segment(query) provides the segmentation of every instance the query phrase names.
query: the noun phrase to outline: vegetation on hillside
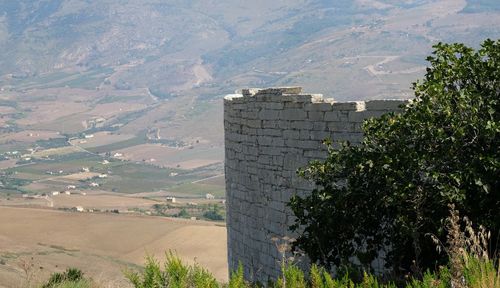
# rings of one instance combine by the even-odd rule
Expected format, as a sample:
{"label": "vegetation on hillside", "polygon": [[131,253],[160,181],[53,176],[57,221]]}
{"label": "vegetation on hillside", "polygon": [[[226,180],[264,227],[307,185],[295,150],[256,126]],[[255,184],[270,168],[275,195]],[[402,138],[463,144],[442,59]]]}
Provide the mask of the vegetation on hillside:
{"label": "vegetation on hillside", "polygon": [[[366,272],[360,275],[346,273],[343,277],[335,278],[325,269],[313,264],[307,274],[292,263],[283,262],[281,277],[275,281],[268,282],[266,287],[283,288],[392,288],[400,287],[413,288],[446,288],[450,287],[457,288],[465,287],[496,288],[500,287],[500,267],[495,266],[495,262],[489,258],[487,236],[484,229],[475,232],[470,221],[460,221],[458,212],[451,207],[451,215],[446,219],[447,239],[446,248],[440,243],[436,243],[440,249],[444,249],[449,259],[448,265],[439,267],[436,272],[427,271],[419,278],[410,277],[399,283],[384,280]],[[262,283],[250,283],[245,281],[242,265],[231,276],[227,284],[219,283],[212,274],[198,265],[186,265],[173,253],[169,252],[163,265],[152,257],[146,257],[146,265],[142,273],[129,271],[125,274],[135,288],[171,287],[222,288],[243,288],[262,287]],[[465,225],[464,231],[460,227],[461,223]]]}
{"label": "vegetation on hillside", "polygon": [[60,273],[59,272],[53,273],[47,281],[47,282],[41,285],[41,288],[88,288],[95,287],[90,279],[86,279],[82,271],[78,269],[74,268],[69,268],[65,271]]}
{"label": "vegetation on hillside", "polygon": [[351,259],[354,254],[359,261],[358,269],[372,271],[371,263],[383,253],[388,275],[411,275],[422,277],[424,271],[446,264],[447,255],[436,250],[432,235],[441,242],[446,242],[446,221],[448,206],[453,204],[462,215],[466,215],[475,223],[491,231],[491,254],[499,248],[500,217],[500,41],[486,40],[477,51],[462,44],[436,44],[434,54],[426,59],[431,62],[424,79],[413,85],[416,99],[399,114],[389,114],[364,122],[365,139],[360,146],[352,146],[346,143],[337,151],[330,146],[328,160],[313,163],[301,171],[302,175],[319,185],[308,197],[294,197],[289,205],[297,217],[293,230],[300,232],[295,248],[303,250],[313,261],[326,266],[353,266]]}

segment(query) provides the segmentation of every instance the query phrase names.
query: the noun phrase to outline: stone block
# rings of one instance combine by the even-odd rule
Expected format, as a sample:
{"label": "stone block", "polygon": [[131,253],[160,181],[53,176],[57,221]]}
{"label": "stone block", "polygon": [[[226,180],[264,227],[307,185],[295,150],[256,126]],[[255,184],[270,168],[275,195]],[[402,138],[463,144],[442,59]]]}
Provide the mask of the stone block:
{"label": "stone block", "polygon": [[241,94],[229,94],[225,96],[224,97],[224,101],[225,105],[227,102],[228,104],[234,100],[234,99],[239,98],[243,98],[243,95]]}
{"label": "stone block", "polygon": [[332,105],[333,110],[353,111],[360,111],[365,110],[365,102],[361,101],[353,101],[351,102],[334,102]]}
{"label": "stone block", "polygon": [[349,111],[348,121],[351,122],[364,122],[365,119],[369,118],[368,112],[367,114],[366,111],[360,111],[362,112],[356,111]]}
{"label": "stone block", "polygon": [[323,131],[327,130],[327,123],[325,122],[313,122],[313,130],[316,131]]}
{"label": "stone block", "polygon": [[308,130],[300,130],[300,140],[309,140],[310,138],[310,132],[312,131]]}
{"label": "stone block", "polygon": [[284,107],[283,111],[284,110],[292,108],[304,110],[303,109],[304,104],[301,102],[286,102],[284,103]]}
{"label": "stone block", "polygon": [[283,138],[286,139],[300,139],[300,130],[283,130]]}
{"label": "stone block", "polygon": [[325,112],[321,111],[309,111],[308,114],[308,119],[314,121],[323,121],[325,117]]}
{"label": "stone block", "polygon": [[261,128],[262,126],[262,121],[260,120],[247,120],[243,122],[243,125],[245,125],[252,128]]}
{"label": "stone block", "polygon": [[266,110],[261,110],[258,114],[258,118],[264,120],[268,120],[279,119],[279,111],[281,110],[270,110],[264,109]]}
{"label": "stone block", "polygon": [[285,120],[303,120],[307,118],[307,112],[302,109],[286,109],[288,110],[284,110],[280,111],[280,119]]}
{"label": "stone block", "polygon": [[254,110],[254,111],[251,110],[241,111],[241,117],[244,119],[257,119],[257,118],[259,115],[258,111]]}
{"label": "stone block", "polygon": [[281,129],[261,129],[257,131],[258,133],[258,135],[272,136],[276,137],[280,137],[284,134],[281,133],[283,133]]}
{"label": "stone block", "polygon": [[[308,95],[300,94],[299,95],[295,94],[283,94],[283,101],[287,101],[297,103],[311,103],[312,101],[312,95]],[[303,107],[302,104],[301,107]],[[286,103],[285,106],[286,108]]]}
{"label": "stone block", "polygon": [[279,121],[275,120],[262,120],[262,128],[281,128],[279,124]]}
{"label": "stone block", "polygon": [[274,94],[278,95],[287,94],[298,94],[302,92],[302,87],[296,86],[293,86],[289,87],[277,87],[261,89],[258,89],[257,93],[254,94]]}
{"label": "stone block", "polygon": [[347,122],[329,122],[328,125],[329,130],[333,132],[337,131],[342,132],[357,132],[355,123]]}
{"label": "stone block", "polygon": [[338,111],[332,111],[328,112],[325,112],[324,119],[324,121],[329,122],[336,121],[340,121],[341,117],[341,113]]}
{"label": "stone block", "polygon": [[309,130],[313,128],[313,122],[309,121],[293,121],[291,122],[290,123],[290,127],[294,129],[301,130]]}
{"label": "stone block", "polygon": [[304,109],[307,111],[320,111],[324,112],[328,111],[332,111],[332,104],[330,103],[313,103],[309,104],[305,104]]}
{"label": "stone block", "polygon": [[282,110],[284,107],[284,103],[282,102],[266,102],[263,106],[264,109],[277,110]]}
{"label": "stone block", "polygon": [[309,133],[309,139],[314,140],[322,141],[328,138],[330,138],[332,137],[332,133],[324,131],[316,131],[312,130],[314,131],[308,131]]}

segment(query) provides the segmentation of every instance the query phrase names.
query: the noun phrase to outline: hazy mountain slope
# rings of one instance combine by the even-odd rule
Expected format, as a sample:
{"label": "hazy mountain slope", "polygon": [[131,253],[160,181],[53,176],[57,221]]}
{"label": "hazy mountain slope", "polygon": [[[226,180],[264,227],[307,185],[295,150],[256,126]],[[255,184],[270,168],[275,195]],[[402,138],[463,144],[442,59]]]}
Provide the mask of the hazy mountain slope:
{"label": "hazy mountain slope", "polygon": [[[349,98],[351,93],[364,97],[374,97],[401,93],[401,87],[408,88],[409,82],[395,89],[390,83],[380,84],[372,81],[374,86],[381,86],[369,95],[348,88],[352,80],[343,78],[344,69],[356,79],[364,80],[364,67],[348,66],[348,57],[372,55],[398,55],[408,62],[421,65],[432,44],[439,40],[452,41],[456,40],[474,43],[486,37],[498,37],[500,20],[497,1],[479,1],[379,1],[363,0],[353,1],[299,0],[279,1],[162,1],[158,0],[140,1],[106,0],[102,1],[66,0],[49,1],[35,0],[10,1],[2,0],[0,4],[0,49],[4,51],[0,57],[1,75],[12,74],[21,77],[30,77],[59,70],[84,70],[106,67],[114,68],[127,63],[133,63],[114,80],[118,88],[149,87],[161,95],[195,93],[193,89],[205,85],[204,93],[215,94],[243,86],[259,86],[304,83],[312,88],[325,92],[343,91],[342,97]],[[491,17],[482,17],[481,13],[490,13]]]}

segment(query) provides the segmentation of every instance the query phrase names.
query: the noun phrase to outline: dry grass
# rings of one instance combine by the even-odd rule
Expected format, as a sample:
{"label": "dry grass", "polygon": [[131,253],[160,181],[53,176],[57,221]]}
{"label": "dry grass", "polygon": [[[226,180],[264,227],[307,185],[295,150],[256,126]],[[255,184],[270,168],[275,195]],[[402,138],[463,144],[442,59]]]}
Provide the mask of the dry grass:
{"label": "dry grass", "polygon": [[[157,203],[156,201],[135,197],[129,197],[129,194],[124,194],[107,192],[106,194],[102,194],[102,192],[94,191],[85,191],[88,195],[59,195],[52,197],[54,207],[64,207],[69,208],[79,206],[89,209],[110,210],[117,209],[121,211],[133,208],[148,208]],[[79,193],[79,191],[75,191],[75,193]]]}
{"label": "dry grass", "polygon": [[149,253],[160,259],[164,256],[164,251],[175,250],[183,260],[191,263],[195,260],[215,274],[219,280],[227,280],[226,228],[202,221],[176,220],[163,218],[123,215],[72,213],[41,209],[0,207],[0,258],[5,260],[5,265],[0,265],[0,283],[7,283],[8,287],[15,287],[22,278],[23,272],[18,263],[24,259],[43,264],[40,269],[35,263],[37,273],[42,279],[52,272],[63,270],[67,267],[78,267],[95,280],[122,284],[115,287],[127,287],[122,272],[123,267],[143,264],[145,254]]}
{"label": "dry grass", "polygon": [[[488,248],[491,235],[482,225],[478,229],[474,229],[473,223],[466,217],[461,220],[458,210],[456,210],[454,205],[450,203],[449,207],[450,211],[450,215],[447,219],[447,229],[448,233],[446,246],[443,245],[436,237],[432,236],[437,246],[438,251],[444,250],[448,254],[451,277],[451,284],[453,288],[496,288],[500,287],[500,266],[495,267],[494,263],[499,259],[491,259]],[[463,223],[464,229],[460,228]]]}

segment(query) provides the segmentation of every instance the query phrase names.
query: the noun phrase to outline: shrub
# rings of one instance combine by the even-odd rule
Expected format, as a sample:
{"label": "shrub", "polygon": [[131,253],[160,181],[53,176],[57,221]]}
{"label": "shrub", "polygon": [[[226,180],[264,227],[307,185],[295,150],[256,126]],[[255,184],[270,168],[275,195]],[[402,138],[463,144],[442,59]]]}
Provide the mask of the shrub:
{"label": "shrub", "polygon": [[191,266],[190,265],[186,265],[172,252],[168,252],[166,255],[166,259],[162,269],[160,263],[149,255],[146,259],[146,265],[142,273],[130,271],[125,272],[126,278],[131,282],[134,287],[139,288],[168,287],[177,287],[182,288],[187,287],[204,288],[215,288],[220,287],[219,284],[213,275],[205,269],[196,264]]}
{"label": "shrub", "polygon": [[57,272],[52,274],[47,282],[40,287],[44,288],[88,288],[92,287],[91,281],[84,278],[84,274],[81,270],[74,268],[68,268],[66,271],[61,273]]}
{"label": "shrub", "polygon": [[437,253],[433,242],[427,233],[432,233],[442,242],[446,242],[445,221],[449,204],[454,204],[463,215],[468,215],[475,224],[487,227],[493,235],[491,251],[495,251],[500,226],[500,127],[500,41],[485,40],[478,52],[462,44],[437,44],[434,53],[428,58],[430,65],[423,81],[414,84],[416,99],[399,114],[390,113],[378,118],[366,121],[363,128],[365,137],[361,145],[355,147],[345,143],[338,151],[329,146],[329,155],[326,161],[313,163],[301,171],[301,175],[315,182],[319,188],[306,197],[295,196],[289,204],[297,218],[292,228],[300,234],[295,246],[304,251],[312,261],[328,267],[350,265],[353,255],[360,261],[359,269],[369,271],[371,263],[383,250],[389,274],[403,277],[408,273],[421,277],[422,271],[446,264],[447,255]]}
{"label": "shrub", "polygon": [[[247,283],[244,279],[242,265],[232,274],[228,284],[222,284],[217,282],[212,274],[197,265],[189,266],[182,263],[177,257],[170,253],[166,262],[163,272],[159,262],[150,257],[147,258],[147,263],[144,271],[140,274],[136,272],[127,272],[126,276],[135,288],[155,288],[159,287],[200,288],[245,288],[260,287],[259,285]],[[284,265],[282,276],[275,282],[270,282],[268,287],[279,288],[397,288],[396,284],[392,283],[381,282],[378,278],[371,274],[365,273],[360,282],[356,283],[346,273],[342,278],[333,279],[326,270],[313,264],[307,278],[304,272],[294,265]],[[487,261],[468,255],[467,264],[464,268],[464,287],[479,288],[499,288],[500,270],[496,269],[492,261]],[[443,267],[436,273],[426,272],[421,280],[410,278],[406,283],[402,283],[399,287],[414,288],[456,288],[462,286],[451,286],[451,275],[448,268]],[[59,287],[80,287],[84,288],[88,286],[55,286]]]}

